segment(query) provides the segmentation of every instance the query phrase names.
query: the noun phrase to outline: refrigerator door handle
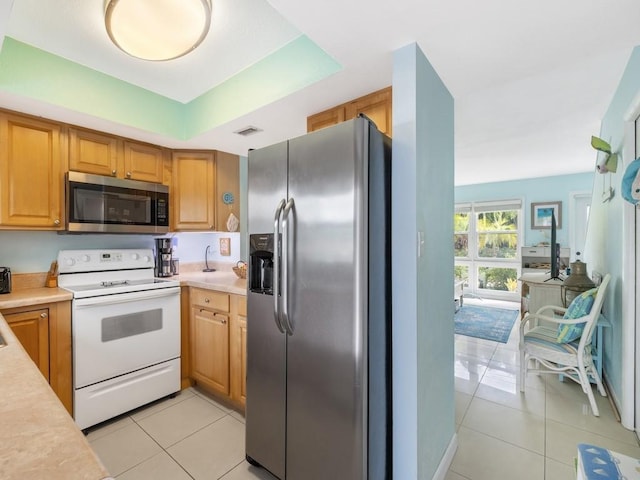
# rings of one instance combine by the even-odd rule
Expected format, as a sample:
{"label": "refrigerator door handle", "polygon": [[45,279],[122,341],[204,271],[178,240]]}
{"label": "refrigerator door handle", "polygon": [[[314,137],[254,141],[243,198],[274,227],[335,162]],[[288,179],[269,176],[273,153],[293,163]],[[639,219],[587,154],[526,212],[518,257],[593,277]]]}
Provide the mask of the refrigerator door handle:
{"label": "refrigerator door handle", "polygon": [[285,333],[284,326],[283,328],[279,305],[280,289],[280,250],[279,246],[280,224],[281,215],[287,201],[283,198],[279,203],[275,211],[274,222],[274,263],[273,286],[274,308],[274,315],[276,326],[281,333]]}
{"label": "refrigerator door handle", "polygon": [[295,257],[295,243],[290,241],[290,237],[289,216],[294,207],[294,199],[290,198],[284,209],[282,224],[283,240],[282,249],[283,253],[282,280],[282,319],[284,323],[284,327],[289,335],[293,335],[293,324],[289,310],[289,269],[290,251],[293,247],[293,257]]}

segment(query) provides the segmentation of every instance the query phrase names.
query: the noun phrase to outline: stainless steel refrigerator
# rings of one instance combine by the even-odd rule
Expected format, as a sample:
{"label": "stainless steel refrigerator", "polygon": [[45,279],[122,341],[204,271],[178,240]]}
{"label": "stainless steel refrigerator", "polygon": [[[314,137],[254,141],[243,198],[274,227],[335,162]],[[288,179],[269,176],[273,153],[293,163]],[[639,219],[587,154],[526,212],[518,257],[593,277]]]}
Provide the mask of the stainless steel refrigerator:
{"label": "stainless steel refrigerator", "polygon": [[248,153],[248,227],[250,244],[248,291],[246,426],[246,454],[248,462],[261,466],[282,480],[374,480],[391,478],[391,367],[390,180],[391,142],[365,116]]}

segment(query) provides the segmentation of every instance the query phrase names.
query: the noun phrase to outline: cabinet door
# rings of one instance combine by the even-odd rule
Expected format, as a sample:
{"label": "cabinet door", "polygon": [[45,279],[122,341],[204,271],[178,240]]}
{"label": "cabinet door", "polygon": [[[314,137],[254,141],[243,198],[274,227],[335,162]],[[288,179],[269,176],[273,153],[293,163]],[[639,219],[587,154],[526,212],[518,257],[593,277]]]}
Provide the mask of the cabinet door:
{"label": "cabinet door", "polygon": [[64,186],[62,172],[61,126],[53,123],[6,113],[1,113],[0,118],[0,225],[4,226],[40,229],[61,230],[63,226],[62,207],[64,195]]}
{"label": "cabinet door", "polygon": [[45,378],[49,381],[49,313],[48,309],[41,309],[27,312],[8,314],[3,316],[22,345],[41,372]]}
{"label": "cabinet door", "polygon": [[237,295],[232,295],[232,320],[230,336],[230,365],[231,387],[231,398],[239,405],[244,407],[246,402],[246,366],[247,356],[246,343],[247,334],[246,303],[246,297]]}
{"label": "cabinet door", "polygon": [[73,415],[72,396],[71,301],[64,301],[34,306],[25,306],[2,310],[1,312],[25,349],[48,380],[51,387],[69,413]]}
{"label": "cabinet door", "polygon": [[326,111],[315,114],[307,118],[307,131],[310,132],[314,131],[337,124],[345,120],[345,109],[343,106],[339,106]]}
{"label": "cabinet door", "polygon": [[348,120],[356,117],[358,114],[363,113],[374,122],[379,130],[387,135],[391,136],[392,132],[392,94],[391,87],[389,87],[366,96],[362,97],[347,104],[345,108],[345,118]]}
{"label": "cabinet door", "polygon": [[192,347],[191,363],[192,367],[192,376],[196,381],[213,390],[229,396],[229,324],[227,315],[195,306],[192,310],[191,339]]}
{"label": "cabinet door", "polygon": [[124,174],[126,178],[142,181],[156,183],[163,183],[164,159],[164,153],[161,147],[133,142],[124,141]]}
{"label": "cabinet door", "polygon": [[240,402],[244,405],[246,401],[246,372],[247,350],[246,346],[247,344],[247,321],[245,316],[239,316],[240,342],[240,359],[241,363],[240,376]]}
{"label": "cabinet door", "polygon": [[87,173],[110,176],[118,176],[117,166],[119,141],[117,137],[81,129],[69,128],[69,170]]}
{"label": "cabinet door", "polygon": [[179,152],[173,152],[172,159],[172,199],[173,207],[171,215],[173,227],[172,231],[196,231],[213,230],[215,226],[215,164],[213,152]]}

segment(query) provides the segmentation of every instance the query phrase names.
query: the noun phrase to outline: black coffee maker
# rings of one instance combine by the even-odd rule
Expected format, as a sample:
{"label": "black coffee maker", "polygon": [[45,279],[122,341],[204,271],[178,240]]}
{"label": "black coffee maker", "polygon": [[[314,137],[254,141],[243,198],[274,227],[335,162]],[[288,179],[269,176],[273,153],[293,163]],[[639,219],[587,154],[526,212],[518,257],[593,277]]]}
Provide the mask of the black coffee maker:
{"label": "black coffee maker", "polygon": [[173,275],[172,267],[172,238],[155,238],[155,245],[156,254],[155,265],[155,277],[168,277]]}

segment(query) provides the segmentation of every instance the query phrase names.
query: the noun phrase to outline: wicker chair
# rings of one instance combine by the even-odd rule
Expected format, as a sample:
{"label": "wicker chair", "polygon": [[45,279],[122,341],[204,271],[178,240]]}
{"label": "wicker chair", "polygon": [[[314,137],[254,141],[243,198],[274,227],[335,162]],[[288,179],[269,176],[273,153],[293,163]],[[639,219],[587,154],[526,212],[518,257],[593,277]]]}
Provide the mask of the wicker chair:
{"label": "wicker chair", "polygon": [[[588,396],[592,411],[594,416],[599,416],[599,411],[591,387],[590,376],[595,380],[599,393],[603,396],[607,396],[602,383],[594,365],[591,353],[591,346],[592,338],[611,276],[607,274],[599,287],[590,311],[587,315],[574,319],[564,319],[553,315],[557,312],[565,313],[567,309],[555,306],[544,306],[535,313],[526,315],[520,326],[520,371],[519,380],[521,393],[525,391],[525,380],[527,373],[562,374],[580,384],[584,393]],[[558,325],[569,325],[585,323],[583,332],[579,338],[569,343],[558,343]],[[546,326],[545,322],[551,322],[552,326]],[[539,325],[539,320],[546,321]],[[527,325],[530,329],[525,332]]]}

